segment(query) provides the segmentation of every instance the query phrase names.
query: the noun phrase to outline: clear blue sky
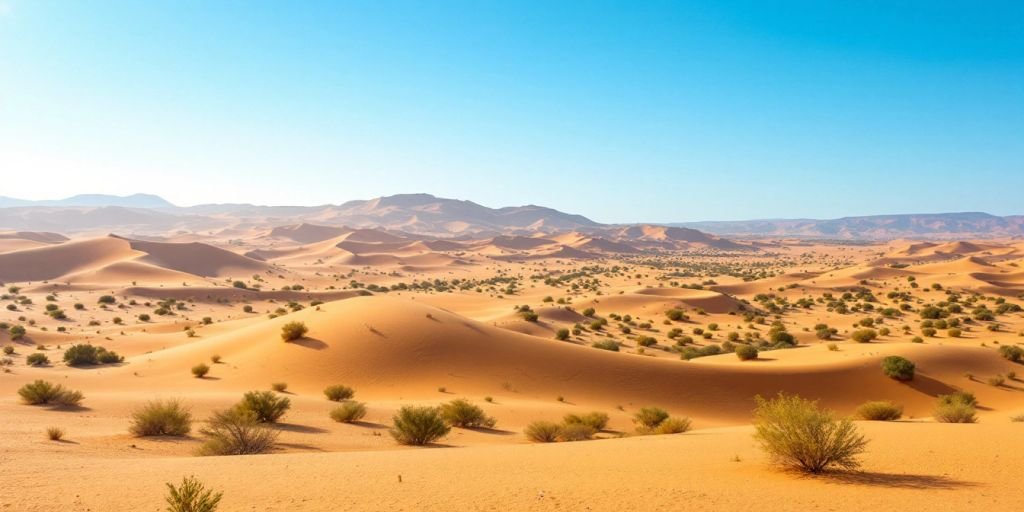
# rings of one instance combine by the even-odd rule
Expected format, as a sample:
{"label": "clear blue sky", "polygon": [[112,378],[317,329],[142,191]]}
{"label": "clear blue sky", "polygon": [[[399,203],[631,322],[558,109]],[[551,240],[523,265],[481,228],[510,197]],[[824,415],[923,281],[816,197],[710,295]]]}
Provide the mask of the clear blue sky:
{"label": "clear blue sky", "polygon": [[1024,2],[860,1],[771,2],[433,1],[311,1],[0,0],[0,195],[37,199],[84,193],[157,193],[180,205],[213,202],[320,204],[406,192],[427,192],[489,205],[542,204],[609,222],[841,216],[865,214],[956,211],[1024,214]]}

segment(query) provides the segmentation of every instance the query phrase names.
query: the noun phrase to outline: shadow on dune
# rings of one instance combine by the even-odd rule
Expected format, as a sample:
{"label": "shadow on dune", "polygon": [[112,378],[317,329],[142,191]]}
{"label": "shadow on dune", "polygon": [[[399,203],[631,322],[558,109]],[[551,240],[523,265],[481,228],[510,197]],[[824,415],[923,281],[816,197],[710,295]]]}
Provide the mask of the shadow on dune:
{"label": "shadow on dune", "polygon": [[315,433],[320,434],[329,432],[328,430],[317,427],[303,425],[284,423],[278,423],[275,425],[278,430],[289,432],[304,433]]}
{"label": "shadow on dune", "polygon": [[905,383],[908,386],[917,391],[928,395],[934,397],[941,395],[953,393],[957,389],[947,384],[930,377],[921,374],[917,374],[914,379]]}
{"label": "shadow on dune", "polygon": [[328,344],[318,339],[314,338],[303,337],[296,340],[291,341],[289,343],[317,350],[322,350],[328,347]]}
{"label": "shadow on dune", "polygon": [[480,433],[496,435],[504,436],[508,436],[515,435],[516,432],[496,428],[482,427],[467,427],[463,430],[468,430]]}
{"label": "shadow on dune", "polygon": [[348,424],[361,427],[368,428],[376,430],[380,430],[390,428],[383,424],[365,421],[353,421],[348,423]]}
{"label": "shadow on dune", "polygon": [[824,473],[819,477],[829,481],[845,484],[854,484],[907,489],[950,490],[976,486],[976,484],[939,475],[895,474],[865,471],[853,471],[849,472]]}

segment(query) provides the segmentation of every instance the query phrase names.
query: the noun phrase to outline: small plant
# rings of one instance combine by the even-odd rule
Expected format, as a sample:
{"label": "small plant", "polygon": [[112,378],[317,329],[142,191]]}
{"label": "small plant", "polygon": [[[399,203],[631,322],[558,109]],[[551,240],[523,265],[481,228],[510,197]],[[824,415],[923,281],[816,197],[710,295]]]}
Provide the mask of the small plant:
{"label": "small plant", "polygon": [[178,400],[169,399],[167,400],[154,400],[132,413],[132,423],[129,429],[132,434],[139,437],[152,436],[186,436],[191,430],[192,416],[189,410]]}
{"label": "small plant", "polygon": [[755,438],[775,462],[786,466],[795,467],[811,473],[819,473],[833,466],[854,470],[859,464],[856,457],[864,451],[867,442],[849,419],[837,419],[833,412],[819,409],[816,402],[780,393],[776,398],[767,400],[759,396],[755,398],[757,405],[755,412]]}
{"label": "small plant", "polygon": [[422,446],[431,443],[447,435],[450,429],[442,417],[439,409],[432,407],[403,406],[393,418],[393,426],[390,433],[395,440],[401,444]]}
{"label": "small plant", "polygon": [[492,417],[487,416],[481,408],[464,399],[457,399],[440,406],[441,415],[445,422],[452,426],[462,428],[493,428],[497,421]]}
{"label": "small plant", "polygon": [[211,362],[214,364],[218,364],[222,361],[220,360],[222,359],[220,355],[215,354],[210,357]]}
{"label": "small plant", "polygon": [[1001,375],[996,375],[988,378],[986,381],[989,385],[996,387],[1004,386],[1005,382],[1005,378]]}
{"label": "small plant", "polygon": [[561,427],[558,434],[558,440],[565,442],[583,441],[592,439],[597,432],[598,431],[591,426],[579,423],[574,424],[566,424]]}
{"label": "small plant", "polygon": [[97,347],[90,344],[80,344],[69,347],[65,352],[63,358],[64,362],[70,366],[81,366],[119,363],[123,361],[123,357],[112,351],[108,351],[103,347]]}
{"label": "small plant", "polygon": [[689,431],[692,425],[692,421],[688,418],[670,417],[663,421],[654,429],[653,433],[658,434],[672,434],[683,433]]}
{"label": "small plant", "polygon": [[344,401],[353,398],[355,393],[353,389],[347,386],[338,384],[339,385],[331,385],[324,389],[324,393],[327,398],[332,401]]}
{"label": "small plant", "polygon": [[902,415],[903,408],[889,401],[869,401],[859,406],[856,411],[856,415],[864,420],[877,421],[892,421],[900,419]]}
{"label": "small plant", "polygon": [[938,422],[951,423],[972,423],[976,422],[976,411],[977,401],[972,393],[961,391],[957,391],[951,394],[938,396],[936,411],[934,413],[934,417]]}
{"label": "small plant", "polygon": [[561,328],[556,332],[555,339],[562,341],[568,340],[570,333],[569,329],[565,328]]}
{"label": "small plant", "polygon": [[757,348],[751,345],[740,345],[735,348],[735,353],[739,360],[743,361],[754,360],[758,358],[759,352]]}
{"label": "small plant", "polygon": [[58,441],[62,440],[65,434],[64,430],[58,427],[49,427],[46,431],[47,438],[52,441]]}
{"label": "small plant", "polygon": [[42,353],[34,353],[26,356],[26,363],[31,366],[35,366],[36,367],[49,365],[50,361],[46,355]]}
{"label": "small plant", "polygon": [[1001,356],[1012,362],[1018,363],[1024,360],[1024,348],[1014,345],[1001,345],[998,350]]}
{"label": "small plant", "polygon": [[60,385],[41,380],[37,380],[31,383],[26,384],[19,389],[18,393],[24,403],[30,405],[47,405],[70,406],[77,406],[84,397],[81,392],[67,389]]}
{"label": "small plant", "polygon": [[167,482],[168,492],[166,499],[168,506],[168,512],[216,512],[222,497],[223,493],[219,492],[215,493],[211,490],[206,489],[204,485],[193,477],[184,478],[179,488]]}
{"label": "small plant", "polygon": [[617,352],[620,350],[620,345],[618,341],[612,340],[600,340],[592,343],[592,347],[599,349]]}
{"label": "small plant", "polygon": [[557,441],[561,432],[562,426],[556,423],[548,421],[536,421],[529,424],[524,431],[524,433],[528,439],[534,442],[539,442],[548,443]]}
{"label": "small plant", "polygon": [[888,356],[882,362],[882,368],[885,375],[896,380],[903,381],[908,381],[914,379],[915,367],[914,363],[900,356]]}
{"label": "small plant", "polygon": [[289,398],[285,397],[280,397],[269,391],[252,391],[244,394],[242,401],[236,405],[239,409],[251,412],[260,423],[274,423],[282,417],[290,407],[291,403]]}
{"label": "small plant", "polygon": [[583,415],[571,414],[566,415],[563,419],[563,421],[566,425],[571,424],[582,424],[590,426],[596,431],[601,431],[605,429],[609,421],[609,417],[606,413],[595,411]]}
{"label": "small plant", "polygon": [[330,416],[334,421],[344,423],[351,423],[359,420],[365,417],[367,410],[366,406],[360,402],[348,401],[337,407],[330,412]]}
{"label": "small plant", "polygon": [[199,455],[243,455],[263,453],[273,449],[278,433],[259,421],[253,412],[235,407],[227,410],[214,412],[201,432],[207,438],[199,450]]}
{"label": "small plant", "polygon": [[288,386],[287,382],[276,382],[271,384],[272,390],[276,392],[283,393],[287,390]]}
{"label": "small plant", "polygon": [[661,423],[669,418],[669,413],[663,409],[655,407],[644,407],[634,415],[633,421],[637,426],[637,430],[643,432],[653,432]]}
{"label": "small plant", "polygon": [[192,367],[191,371],[195,378],[202,378],[206,376],[210,371],[210,367],[204,363],[200,363]]}
{"label": "small plant", "polygon": [[293,321],[287,323],[282,326],[281,337],[285,342],[295,341],[303,337],[308,333],[308,329],[303,322]]}

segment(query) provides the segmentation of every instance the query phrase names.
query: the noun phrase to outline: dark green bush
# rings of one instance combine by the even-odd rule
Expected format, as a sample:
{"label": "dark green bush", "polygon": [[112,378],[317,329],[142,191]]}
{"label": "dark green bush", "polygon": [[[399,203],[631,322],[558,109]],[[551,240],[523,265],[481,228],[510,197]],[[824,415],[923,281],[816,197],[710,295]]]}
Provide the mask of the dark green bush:
{"label": "dark green bush", "polygon": [[252,391],[244,394],[242,401],[236,407],[242,410],[251,412],[257,420],[262,423],[275,423],[285,414],[290,407],[290,399],[286,397],[281,397],[270,391]]}
{"label": "dark green bush", "polygon": [[882,368],[885,375],[891,378],[902,381],[908,381],[914,379],[915,367],[914,363],[900,356],[889,356],[882,360]]}
{"label": "dark green bush", "polygon": [[455,399],[448,403],[442,404],[440,408],[441,415],[445,422],[452,426],[462,428],[492,428],[496,423],[495,419],[486,415],[480,407],[475,405],[464,399]]}
{"label": "dark green bush", "polygon": [[357,421],[365,417],[367,410],[366,406],[359,402],[350,401],[342,404],[331,411],[329,416],[335,421],[345,423],[349,423]]}
{"label": "dark green bush", "polygon": [[350,387],[338,384],[339,385],[331,385],[324,389],[324,393],[327,398],[332,401],[341,401],[351,399],[354,395],[354,390]]}
{"label": "dark green bush", "polygon": [[450,429],[442,417],[438,408],[413,406],[403,406],[393,418],[393,426],[390,433],[395,440],[401,444],[414,445],[425,445],[433,442],[447,435]]}

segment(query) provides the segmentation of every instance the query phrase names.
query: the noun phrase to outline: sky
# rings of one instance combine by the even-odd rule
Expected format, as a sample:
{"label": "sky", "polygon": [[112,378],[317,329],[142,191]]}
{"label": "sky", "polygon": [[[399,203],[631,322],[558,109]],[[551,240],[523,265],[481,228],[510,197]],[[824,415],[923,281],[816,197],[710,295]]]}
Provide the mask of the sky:
{"label": "sky", "polygon": [[279,205],[319,205],[400,193],[425,192],[492,206],[540,204],[607,222],[664,222],[766,218],[826,218],[871,214],[982,211],[1000,215],[1024,213],[1024,2],[932,1],[671,1],[456,1],[0,0],[0,196],[48,200],[83,193],[154,193],[180,205],[233,202]]}

